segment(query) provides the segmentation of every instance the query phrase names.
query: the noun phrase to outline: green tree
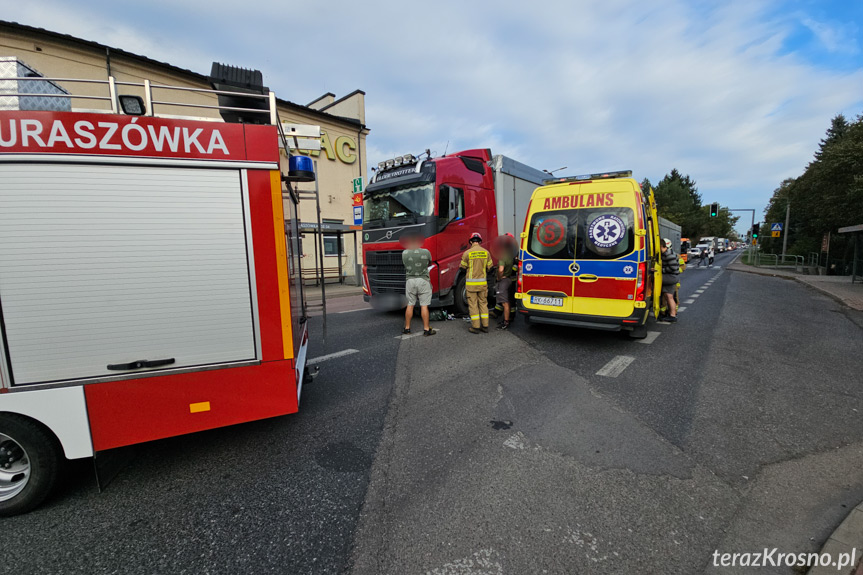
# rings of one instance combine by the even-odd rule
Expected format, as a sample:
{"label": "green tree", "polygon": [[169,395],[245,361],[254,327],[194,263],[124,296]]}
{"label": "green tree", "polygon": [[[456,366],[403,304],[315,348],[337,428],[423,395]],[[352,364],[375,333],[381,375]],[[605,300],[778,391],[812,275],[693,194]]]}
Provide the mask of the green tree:
{"label": "green tree", "polygon": [[[799,177],[786,179],[774,192],[765,210],[765,223],[784,222],[786,205],[791,204],[790,225],[783,233],[788,234],[789,253],[803,255],[820,251],[821,240],[825,232],[835,232],[836,228],[863,223],[863,115],[850,122],[840,114],[833,118],[811,161]],[[846,256],[851,247],[848,237],[834,235],[830,251],[840,259]],[[763,244],[768,251],[777,252],[781,250],[781,239],[765,238]]]}

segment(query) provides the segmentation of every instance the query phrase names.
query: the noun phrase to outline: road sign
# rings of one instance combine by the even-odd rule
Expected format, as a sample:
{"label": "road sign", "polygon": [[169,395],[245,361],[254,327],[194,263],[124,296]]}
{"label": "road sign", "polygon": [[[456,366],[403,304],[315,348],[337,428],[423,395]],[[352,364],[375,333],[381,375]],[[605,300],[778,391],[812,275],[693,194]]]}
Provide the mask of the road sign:
{"label": "road sign", "polygon": [[363,206],[362,205],[358,206],[354,206],[353,210],[354,216],[354,225],[362,225],[363,217]]}
{"label": "road sign", "polygon": [[362,206],[363,204],[363,194],[361,193],[354,193],[353,196],[353,206]]}
{"label": "road sign", "polygon": [[783,229],[783,224],[781,223],[772,223],[771,226],[771,232],[781,232]]}
{"label": "road sign", "polygon": [[772,231],[771,234],[772,237],[780,237],[781,235],[781,231]]}
{"label": "road sign", "polygon": [[352,180],[353,184],[353,193],[359,193],[363,192],[363,177],[359,177]]}

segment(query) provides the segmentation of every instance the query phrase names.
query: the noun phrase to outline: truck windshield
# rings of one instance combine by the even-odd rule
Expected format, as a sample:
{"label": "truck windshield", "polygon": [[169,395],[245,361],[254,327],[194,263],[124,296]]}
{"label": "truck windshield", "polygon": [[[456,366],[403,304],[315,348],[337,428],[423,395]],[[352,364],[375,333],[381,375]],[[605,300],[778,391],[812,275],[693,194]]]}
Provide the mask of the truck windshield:
{"label": "truck windshield", "polygon": [[583,259],[594,260],[615,259],[626,255],[632,251],[634,246],[634,211],[629,208],[601,208],[597,210],[588,209],[559,210],[535,213],[531,219],[529,230],[528,253],[544,259]]}
{"label": "truck windshield", "polygon": [[415,222],[420,217],[434,215],[434,185],[430,183],[421,183],[419,184],[407,184],[385,189],[375,192],[364,200],[364,224],[370,224],[382,226],[390,222],[404,218]]}

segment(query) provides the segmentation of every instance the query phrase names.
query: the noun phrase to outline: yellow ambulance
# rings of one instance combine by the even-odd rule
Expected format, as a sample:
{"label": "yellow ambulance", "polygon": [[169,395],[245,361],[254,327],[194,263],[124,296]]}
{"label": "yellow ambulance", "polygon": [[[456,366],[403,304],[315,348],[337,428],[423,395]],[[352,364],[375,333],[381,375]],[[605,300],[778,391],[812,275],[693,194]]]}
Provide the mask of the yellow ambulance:
{"label": "yellow ambulance", "polygon": [[564,325],[614,331],[627,330],[634,339],[646,337],[646,323],[650,312],[658,313],[662,280],[658,217],[652,188],[643,191],[629,170],[547,180],[533,192],[521,237],[517,291],[518,311],[528,322]]}

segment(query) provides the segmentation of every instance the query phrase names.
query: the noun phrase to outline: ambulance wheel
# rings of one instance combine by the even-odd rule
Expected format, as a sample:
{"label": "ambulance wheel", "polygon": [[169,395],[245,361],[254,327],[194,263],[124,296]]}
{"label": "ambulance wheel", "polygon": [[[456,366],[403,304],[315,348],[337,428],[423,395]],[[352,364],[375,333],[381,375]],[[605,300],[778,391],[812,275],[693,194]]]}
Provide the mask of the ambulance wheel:
{"label": "ambulance wheel", "polygon": [[30,419],[14,414],[0,414],[0,516],[9,516],[27,512],[40,505],[52,491],[58,476],[62,459],[61,451],[57,441],[51,433]]}
{"label": "ambulance wheel", "polygon": [[466,282],[466,277],[462,276],[456,283],[454,294],[454,303],[457,313],[461,315],[466,315],[469,313],[467,301]]}
{"label": "ambulance wheel", "polygon": [[645,339],[647,336],[647,329],[646,324],[642,325],[636,326],[629,331],[629,337],[632,339]]}

